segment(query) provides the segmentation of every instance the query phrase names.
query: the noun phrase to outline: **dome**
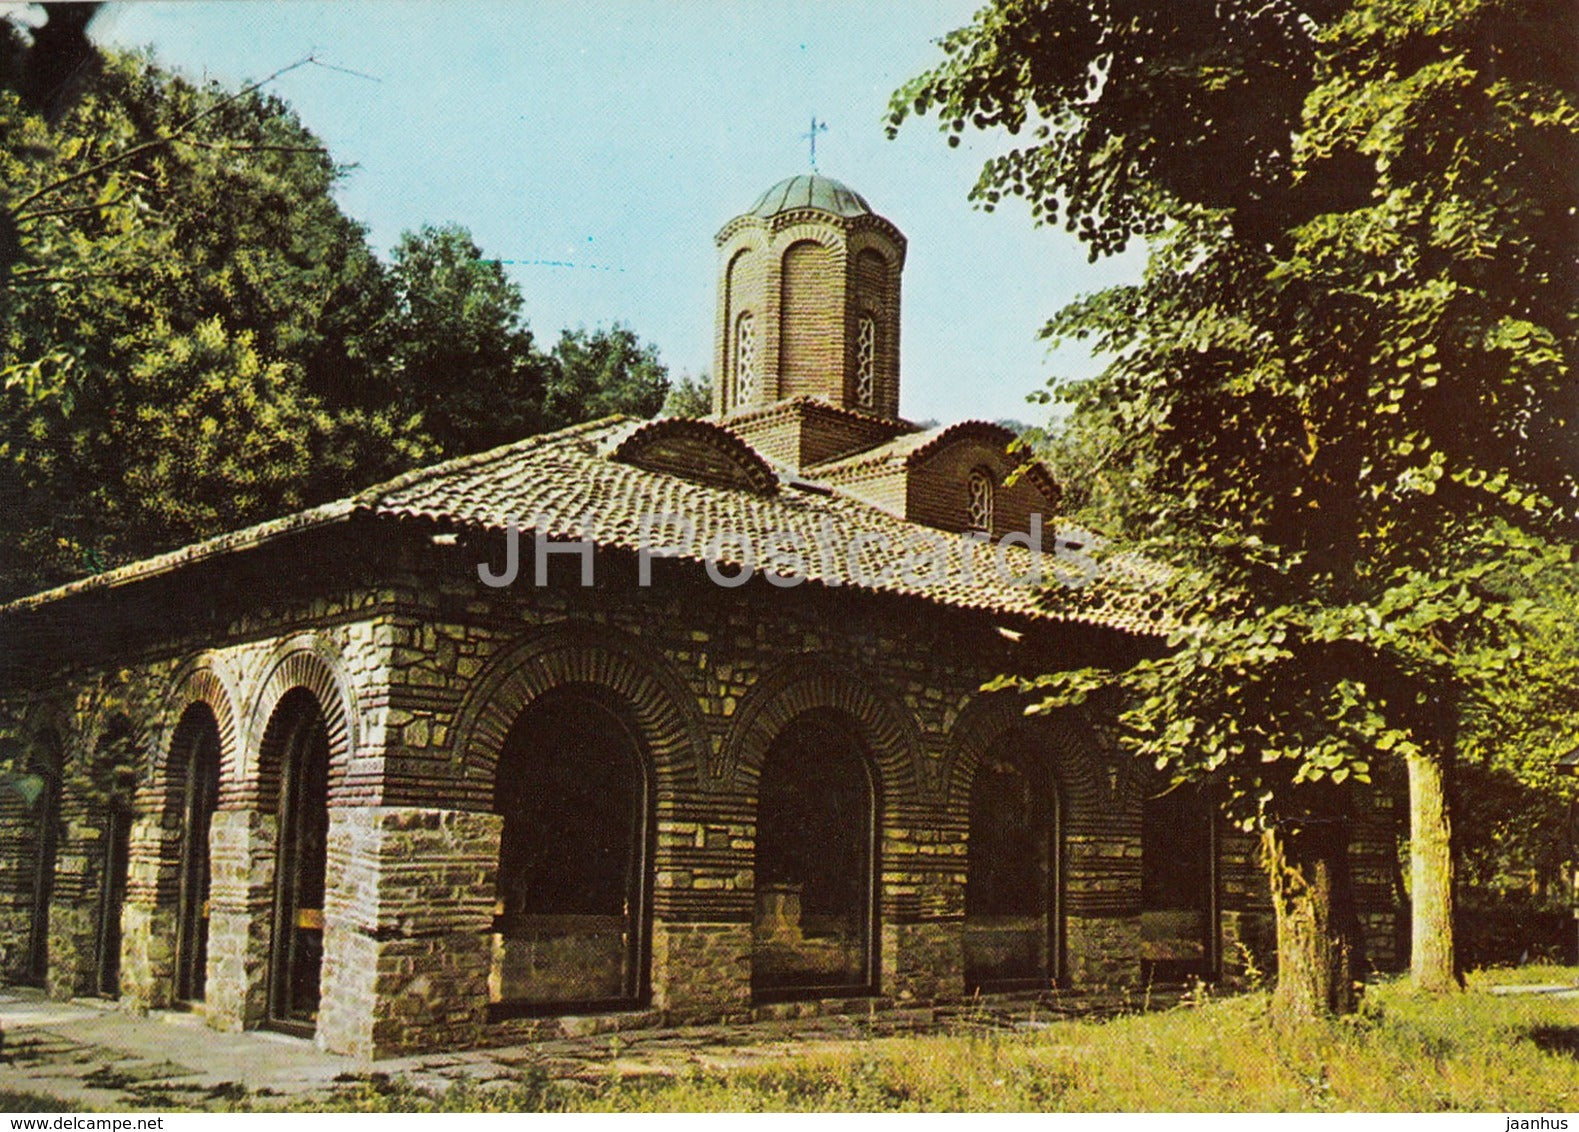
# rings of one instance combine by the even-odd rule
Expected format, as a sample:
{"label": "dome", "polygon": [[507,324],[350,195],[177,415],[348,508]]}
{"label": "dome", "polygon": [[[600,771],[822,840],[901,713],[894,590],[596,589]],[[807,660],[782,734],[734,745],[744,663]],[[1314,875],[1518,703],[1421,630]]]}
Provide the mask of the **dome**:
{"label": "dome", "polygon": [[801,174],[785,179],[763,193],[747,212],[765,219],[793,209],[813,208],[848,218],[871,214],[872,210],[864,198],[840,182],[815,174]]}

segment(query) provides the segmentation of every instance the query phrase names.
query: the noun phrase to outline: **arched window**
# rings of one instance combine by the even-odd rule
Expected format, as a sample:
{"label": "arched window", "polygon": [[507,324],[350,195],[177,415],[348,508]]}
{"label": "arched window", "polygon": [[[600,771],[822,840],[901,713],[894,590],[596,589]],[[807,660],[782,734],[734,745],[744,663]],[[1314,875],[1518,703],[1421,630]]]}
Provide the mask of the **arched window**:
{"label": "arched window", "polygon": [[790,722],[768,750],[760,778],[754,868],[756,891],[751,985],[758,1000],[869,993],[873,986],[874,792],[866,758],[851,726],[836,718],[809,711]]}
{"label": "arched window", "polygon": [[992,533],[993,525],[994,495],[994,483],[991,473],[983,468],[976,468],[970,474],[968,483],[967,524],[970,530]]}
{"label": "arched window", "polygon": [[740,406],[754,402],[757,396],[758,378],[758,363],[754,319],[750,311],[740,315],[736,323],[735,346],[735,405]]}
{"label": "arched window", "polygon": [[1185,783],[1145,799],[1142,815],[1141,924],[1144,977],[1171,980],[1195,976],[1212,978],[1217,972],[1219,942],[1217,924],[1215,808],[1212,798],[1198,786]]}
{"label": "arched window", "polygon": [[1044,987],[1059,976],[1060,909],[1059,877],[1062,852],[1057,789],[1034,744],[1023,734],[1011,732],[984,757],[976,772],[970,796],[965,917],[965,976],[970,991]]}
{"label": "arched window", "polygon": [[220,778],[220,733],[214,714],[207,704],[199,702],[189,707],[181,716],[171,748],[170,771],[181,789],[181,841],[177,917],[175,998],[180,1001],[203,1000],[205,988],[210,886],[209,834],[217,803]]}
{"label": "arched window", "polygon": [[856,369],[856,399],[860,407],[869,409],[874,406],[877,344],[876,322],[871,314],[861,314],[858,323]]}
{"label": "arched window", "polygon": [[497,1016],[631,1007],[645,994],[644,928],[647,899],[647,852],[650,792],[643,748],[623,703],[597,686],[577,684],[547,692],[524,710],[507,735],[498,765],[493,809],[503,817],[489,983],[491,1012]]}
{"label": "arched window", "polygon": [[330,741],[326,717],[316,696],[305,687],[294,687],[279,700],[264,730],[261,758],[280,775],[276,810],[278,838],[275,874],[275,898],[268,999],[268,1025],[301,1036],[312,1036],[318,1016],[324,948],[324,912],[327,883],[328,796],[330,761]]}

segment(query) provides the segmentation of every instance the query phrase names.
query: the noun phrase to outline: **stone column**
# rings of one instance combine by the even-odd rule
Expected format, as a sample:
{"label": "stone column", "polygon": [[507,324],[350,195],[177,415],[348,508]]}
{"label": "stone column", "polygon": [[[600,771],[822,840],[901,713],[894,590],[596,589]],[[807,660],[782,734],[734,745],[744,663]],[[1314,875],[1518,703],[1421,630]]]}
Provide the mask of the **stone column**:
{"label": "stone column", "polygon": [[336,807],[330,811],[324,957],[317,1043],[327,1050],[367,1059],[415,1050],[476,1045],[486,1024],[490,946],[502,819],[495,814],[409,807]]}
{"label": "stone column", "polygon": [[745,800],[732,799],[712,807],[676,808],[659,814],[657,822],[650,974],[652,1005],[673,1023],[745,1016],[751,1005],[754,826]]}
{"label": "stone column", "polygon": [[178,862],[172,865],[171,858],[179,853],[178,831],[173,843],[158,813],[144,814],[133,823],[130,836],[130,862],[126,898],[122,913],[122,948],[120,968],[121,1000],[123,1007],[137,1011],[166,1007],[173,1001],[176,934],[176,913],[173,897],[178,878]]}
{"label": "stone column", "polygon": [[894,823],[885,830],[881,858],[883,929],[881,937],[881,993],[905,1003],[927,1003],[960,996],[964,987],[963,922],[966,873],[966,842],[963,831],[926,817],[913,817],[904,827]]}
{"label": "stone column", "polygon": [[233,1031],[258,1027],[266,1021],[268,1006],[268,975],[272,929],[277,831],[277,816],[252,809],[222,808],[214,813],[210,830],[210,909],[205,987],[205,1012],[209,1024],[217,1029]]}

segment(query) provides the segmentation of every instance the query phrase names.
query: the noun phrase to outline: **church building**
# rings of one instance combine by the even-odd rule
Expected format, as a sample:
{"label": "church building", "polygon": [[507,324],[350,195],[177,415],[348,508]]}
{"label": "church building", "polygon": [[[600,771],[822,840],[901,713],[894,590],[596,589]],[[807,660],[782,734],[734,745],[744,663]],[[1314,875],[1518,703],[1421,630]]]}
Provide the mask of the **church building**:
{"label": "church building", "polygon": [[[900,417],[902,232],[856,193],[829,178],[802,174],[775,185],[719,231],[713,412],[706,420],[607,418],[414,471],[355,495],[0,606],[0,698],[46,788],[35,804],[0,799],[0,977],[60,996],[106,996],[133,1010],[190,1008],[217,1029],[275,1028],[359,1058],[593,1031],[1215,977],[1252,954],[1266,968],[1272,918],[1253,840],[1220,822],[1206,794],[1166,786],[1116,747],[1112,720],[1089,708],[1028,717],[1015,694],[982,690],[996,675],[1129,661],[1165,648],[1168,614],[1148,593],[1148,563],[1088,558],[1083,534],[1058,526],[1059,486],[996,424],[976,420],[924,431]],[[1353,861],[1370,962],[1393,962],[1393,819],[1381,797],[1355,829]]]}

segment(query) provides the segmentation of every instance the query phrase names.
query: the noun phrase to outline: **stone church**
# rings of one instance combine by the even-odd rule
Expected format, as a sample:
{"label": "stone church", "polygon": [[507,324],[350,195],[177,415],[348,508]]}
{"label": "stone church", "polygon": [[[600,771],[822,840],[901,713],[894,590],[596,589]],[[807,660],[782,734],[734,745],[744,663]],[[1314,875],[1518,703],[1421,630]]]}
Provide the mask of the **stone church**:
{"label": "stone church", "polygon": [[[359,1057],[588,1031],[1214,976],[1269,944],[1270,912],[1252,841],[1224,826],[1195,790],[1166,790],[1113,746],[1110,722],[1087,710],[1029,718],[1012,694],[982,691],[995,675],[1132,659],[1162,647],[1167,615],[1146,597],[1146,563],[1090,564],[1078,533],[1057,528],[1058,488],[1042,466],[1023,467],[1007,429],[978,420],[925,431],[899,417],[902,233],[843,184],[804,174],[775,185],[719,232],[713,411],[707,420],[608,418],[409,473],[343,499],[0,606],[0,696],[46,789],[35,804],[0,800],[0,958],[4,978],[61,996],[105,996],[132,1010],[190,1008],[218,1029],[274,1028]],[[1354,863],[1372,963],[1393,960],[1392,819],[1380,798],[1355,833]]]}

